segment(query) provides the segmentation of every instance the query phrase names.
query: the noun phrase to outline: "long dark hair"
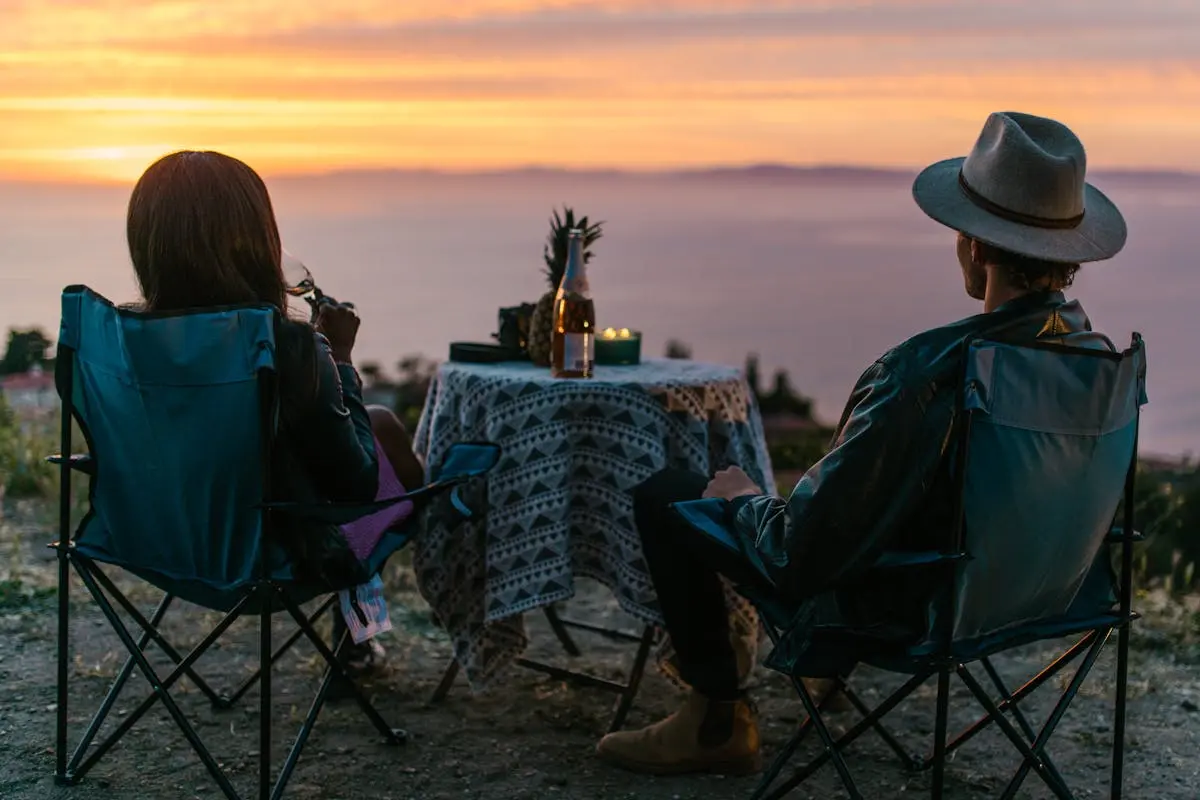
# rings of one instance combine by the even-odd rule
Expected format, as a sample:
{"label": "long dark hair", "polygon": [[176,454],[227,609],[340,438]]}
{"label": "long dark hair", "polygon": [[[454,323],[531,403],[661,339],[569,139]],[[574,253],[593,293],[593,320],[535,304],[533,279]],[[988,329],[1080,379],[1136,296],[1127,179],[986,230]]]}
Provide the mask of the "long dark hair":
{"label": "long dark hair", "polygon": [[283,321],[277,332],[277,359],[285,418],[290,404],[316,388],[315,345],[311,326],[287,319],[285,281],[281,266],[281,240],[269,193],[261,177],[241,160],[216,152],[181,151],[163,157],[149,167],[132,190],[127,217],[127,238],[133,267],[148,311],[174,311],[259,303],[279,308]]}
{"label": "long dark hair", "polygon": [[280,237],[269,194],[263,180],[244,162],[216,152],[183,151],[167,155],[150,166],[136,184],[130,199],[127,218],[127,238],[134,269],[148,309],[160,311],[177,310],[259,302],[285,309],[286,298],[282,271]]}

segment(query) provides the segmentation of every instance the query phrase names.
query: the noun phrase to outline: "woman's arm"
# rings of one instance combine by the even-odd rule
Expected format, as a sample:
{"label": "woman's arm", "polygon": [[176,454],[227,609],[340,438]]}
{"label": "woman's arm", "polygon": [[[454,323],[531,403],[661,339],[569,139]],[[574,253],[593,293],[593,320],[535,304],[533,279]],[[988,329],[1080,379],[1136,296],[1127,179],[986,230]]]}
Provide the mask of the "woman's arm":
{"label": "woman's arm", "polygon": [[347,362],[337,363],[327,338],[318,334],[316,352],[316,393],[298,418],[293,434],[296,447],[319,491],[330,500],[340,502],[369,502],[375,500],[378,490],[378,460],[370,417],[363,402],[361,382],[355,368]]}

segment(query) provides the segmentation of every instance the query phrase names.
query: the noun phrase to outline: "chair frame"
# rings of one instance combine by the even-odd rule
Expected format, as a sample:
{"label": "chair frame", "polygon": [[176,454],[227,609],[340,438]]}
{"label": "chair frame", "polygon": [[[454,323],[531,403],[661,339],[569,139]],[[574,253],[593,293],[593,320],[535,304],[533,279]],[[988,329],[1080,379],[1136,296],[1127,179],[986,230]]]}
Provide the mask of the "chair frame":
{"label": "chair frame", "polygon": [[[622,728],[639,690],[651,649],[658,638],[658,629],[652,625],[645,625],[640,635],[559,616],[554,605],[547,605],[542,610],[552,630],[567,656],[573,658],[581,657],[582,652],[571,635],[570,629],[580,630],[615,641],[637,643],[633,661],[624,683],[601,678],[587,673],[574,671],[543,662],[522,657],[515,660],[517,666],[578,686],[618,694],[607,732],[614,732]],[[438,704],[446,699],[461,669],[457,658],[452,658],[430,700],[430,704]]]}
{"label": "chair frame", "polygon": [[[168,691],[185,674],[217,709],[230,709],[255,683],[260,683],[258,799],[277,800],[285,790],[335,679],[344,685],[387,745],[404,745],[408,736],[402,729],[392,728],[348,675],[338,656],[350,640],[347,630],[332,647],[324,642],[312,623],[335,602],[336,593],[326,597],[312,616],[305,613],[283,585],[270,578],[266,546],[261,549],[255,582],[212,631],[184,656],[156,629],[175,597],[167,592],[148,620],[124,595],[94,560],[76,549],[74,539],[87,517],[74,532],[71,525],[72,473],[96,476],[96,464],[89,455],[72,455],[72,423],[77,420],[90,449],[91,442],[85,422],[76,419],[73,400],[74,350],[60,343],[56,371],[62,405],[61,444],[63,454],[49,459],[60,467],[59,540],[50,545],[56,551],[58,564],[57,691],[55,754],[55,783],[75,786],[159,699],[163,704],[227,800],[240,800],[240,796]],[[73,753],[68,744],[70,580],[73,569],[130,654]],[[301,637],[307,638],[325,662],[325,672],[313,702],[276,779],[272,782],[272,675],[274,663]],[[240,616],[259,616],[259,670],[228,694],[217,693],[192,667]],[[94,745],[97,734],[136,666],[153,690],[107,737]],[[260,370],[257,377],[263,422],[261,447],[263,486],[269,485],[275,411],[275,376],[270,370]],[[285,610],[299,627],[276,651],[272,648],[272,614]],[[175,665],[164,677],[146,659],[147,647],[153,640]],[[268,542],[275,513],[265,502],[262,507],[262,538]],[[142,629],[137,639],[118,615],[113,601]],[[252,603],[261,610],[246,613]]]}
{"label": "chair frame", "polygon": [[[951,629],[945,625],[935,655],[872,711],[849,686],[847,676],[834,677],[834,688],[817,703],[798,674],[788,674],[808,715],[763,775],[751,800],[780,800],[827,763],[832,762],[847,793],[855,800],[863,798],[841,752],[869,729],[876,731],[906,769],[914,772],[932,771],[930,794],[936,800],[945,795],[945,766],[950,754],[994,722],[1022,756],[1022,762],[1000,796],[1005,800],[1013,798],[1032,769],[1057,798],[1075,798],[1045,749],[1049,740],[1114,630],[1117,634],[1117,665],[1110,795],[1115,800],[1122,796],[1123,784],[1130,627],[1139,616],[1132,608],[1133,545],[1145,537],[1135,531],[1133,498],[1136,480],[1139,407],[1135,421],[1133,452],[1123,488],[1122,525],[1111,529],[1097,556],[1111,546],[1120,546],[1117,608],[1094,623],[1049,638],[1085,634],[1044,669],[1013,692],[1005,683],[989,657],[963,658],[954,653]],[[938,679],[933,751],[925,756],[911,754],[882,724],[881,719],[931,678]],[[970,556],[965,543],[965,484],[974,411],[966,409],[960,388],[956,462],[961,465],[955,477],[955,524],[945,549],[924,561],[949,569]],[[1082,655],[1083,659],[1040,730],[1036,731],[1018,704]],[[986,713],[947,742],[951,674],[956,674]],[[835,739],[822,717],[822,706],[840,690],[862,719]],[[816,730],[823,753],[772,788],[788,761],[812,729]],[[1142,346],[1142,338],[1135,332],[1130,350],[1120,353],[1037,343],[1020,345],[1118,361]],[[999,698],[996,702],[968,666],[978,660]],[[764,625],[774,645],[781,643],[785,626],[773,623],[763,614]],[[946,592],[940,601],[944,619],[954,619],[955,592]],[[972,343],[982,340],[974,339],[964,344],[964,355]],[[1010,643],[991,653],[1018,646]],[[1004,714],[1011,713],[1016,727]]]}

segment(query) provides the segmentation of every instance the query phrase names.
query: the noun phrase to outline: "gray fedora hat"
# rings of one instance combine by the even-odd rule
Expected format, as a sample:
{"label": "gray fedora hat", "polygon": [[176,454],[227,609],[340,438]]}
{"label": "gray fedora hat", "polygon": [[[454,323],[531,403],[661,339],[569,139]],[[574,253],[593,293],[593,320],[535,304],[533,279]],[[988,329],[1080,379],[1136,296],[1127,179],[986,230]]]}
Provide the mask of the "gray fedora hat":
{"label": "gray fedora hat", "polygon": [[1080,263],[1107,259],[1117,254],[1125,244],[1127,233],[1125,221],[1116,206],[1095,187],[1085,182],[1086,158],[1083,145],[1070,129],[1054,120],[1016,112],[991,113],[970,155],[942,161],[923,170],[913,184],[913,195],[920,208],[933,219],[972,238],[1021,255],[1058,263]]}

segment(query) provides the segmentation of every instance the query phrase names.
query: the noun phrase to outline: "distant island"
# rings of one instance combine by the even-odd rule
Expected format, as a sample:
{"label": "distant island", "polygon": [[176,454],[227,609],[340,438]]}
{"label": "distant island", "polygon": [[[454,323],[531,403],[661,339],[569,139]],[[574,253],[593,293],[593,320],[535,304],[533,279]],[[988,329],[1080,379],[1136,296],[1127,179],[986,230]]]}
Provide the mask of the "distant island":
{"label": "distant island", "polygon": [[[912,181],[919,169],[916,165],[910,168],[844,164],[808,165],[777,163],[753,163],[660,169],[608,168],[582,168],[536,165],[470,170],[434,167],[410,168],[357,168],[291,173],[265,173],[269,183],[286,185],[311,183],[324,184],[385,185],[396,181],[445,183],[491,181],[527,181],[583,180],[614,183],[647,180],[811,185],[815,183],[882,184]],[[1143,168],[1098,168],[1089,169],[1089,180],[1101,185],[1134,185],[1145,187],[1200,189],[1200,173]],[[0,176],[0,185],[19,186],[100,187],[131,186],[134,181],[73,181],[59,178],[49,182]]]}
{"label": "distant island", "polygon": [[[911,180],[918,172],[917,168],[876,167],[867,165],[794,165],[774,163],[718,165],[704,167],[648,170],[624,169],[589,169],[532,165],[519,167],[478,170],[456,170],[432,168],[406,169],[354,169],[274,175],[270,180],[285,182],[332,180],[374,181],[399,179],[420,180],[537,179],[541,180],[558,178],[602,180],[723,180],[782,183],[843,182],[882,182]],[[1097,169],[1089,171],[1089,179],[1099,183],[1117,182],[1200,187],[1200,173],[1145,169]]]}

